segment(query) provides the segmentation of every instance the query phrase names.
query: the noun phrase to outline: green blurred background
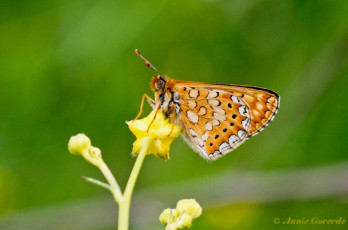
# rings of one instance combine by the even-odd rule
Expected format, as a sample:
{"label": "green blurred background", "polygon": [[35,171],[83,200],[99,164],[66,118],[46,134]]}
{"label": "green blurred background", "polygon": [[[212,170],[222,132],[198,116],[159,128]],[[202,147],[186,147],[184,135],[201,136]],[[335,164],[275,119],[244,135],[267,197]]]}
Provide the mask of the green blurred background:
{"label": "green blurred background", "polygon": [[[152,156],[146,158],[135,191],[132,212],[132,229],[163,229],[158,220],[159,213],[166,207],[174,207],[178,199],[196,198],[204,208],[203,215],[194,224],[192,229],[334,229],[345,229],[347,225],[278,225],[273,223],[274,218],[310,219],[314,217],[325,219],[348,218],[348,158],[347,143],[348,111],[347,107],[348,63],[348,1],[237,0],[233,1],[223,0],[166,1],[162,0],[140,1],[91,0],[21,1],[0,1],[0,229],[76,229],[107,230],[116,228],[116,208],[108,191],[79,180],[80,176],[88,176],[104,180],[99,171],[79,157],[72,157],[67,150],[67,143],[71,135],[84,132],[91,138],[94,145],[102,149],[104,158],[122,186],[126,183],[135,159],[130,155],[132,143],[135,139],[124,122],[135,117],[139,109],[141,96],[145,93],[152,95],[148,84],[154,75],[133,52],[136,47],[163,73],[174,79],[203,82],[250,85],[269,88],[281,94],[280,109],[275,119],[269,127],[230,154],[215,162],[208,163],[191,150],[181,138],[176,139],[171,148],[171,159],[166,162]],[[151,109],[146,105],[145,114]]]}

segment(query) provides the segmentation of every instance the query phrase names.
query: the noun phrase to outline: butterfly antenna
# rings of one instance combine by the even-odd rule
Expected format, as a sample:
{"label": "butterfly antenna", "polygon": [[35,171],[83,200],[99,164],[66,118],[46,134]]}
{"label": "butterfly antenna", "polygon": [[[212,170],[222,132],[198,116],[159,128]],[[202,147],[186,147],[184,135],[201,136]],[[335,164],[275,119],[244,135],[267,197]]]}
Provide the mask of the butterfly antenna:
{"label": "butterfly antenna", "polygon": [[135,49],[135,53],[142,59],[145,61],[145,65],[152,69],[153,70],[159,75],[161,76],[161,75],[157,69],[145,58],[142,56],[138,49]]}

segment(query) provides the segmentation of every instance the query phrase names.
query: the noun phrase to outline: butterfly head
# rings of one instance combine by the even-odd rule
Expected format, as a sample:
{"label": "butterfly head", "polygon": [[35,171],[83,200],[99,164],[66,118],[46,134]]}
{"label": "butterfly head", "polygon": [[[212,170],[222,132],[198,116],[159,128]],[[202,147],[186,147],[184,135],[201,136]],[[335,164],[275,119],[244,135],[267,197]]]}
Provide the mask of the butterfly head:
{"label": "butterfly head", "polygon": [[152,91],[157,92],[163,91],[166,85],[166,81],[165,78],[160,75],[153,77],[150,84]]}

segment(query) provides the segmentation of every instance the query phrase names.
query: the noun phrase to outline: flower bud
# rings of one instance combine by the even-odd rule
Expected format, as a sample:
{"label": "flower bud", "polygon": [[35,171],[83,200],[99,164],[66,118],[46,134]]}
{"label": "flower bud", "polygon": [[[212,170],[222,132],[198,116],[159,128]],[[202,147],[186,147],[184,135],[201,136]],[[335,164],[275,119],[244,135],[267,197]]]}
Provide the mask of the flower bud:
{"label": "flower bud", "polygon": [[102,158],[101,151],[99,148],[92,146],[88,149],[88,154],[82,156],[87,160],[87,161],[96,166],[99,167],[102,162],[103,162]]}
{"label": "flower bud", "polygon": [[91,157],[97,159],[101,158],[101,150],[99,148],[92,146],[91,146],[88,151],[90,156]]}
{"label": "flower bud", "polygon": [[182,213],[180,220],[178,222],[178,227],[183,228],[188,228],[192,226],[192,221],[193,219],[191,215],[184,213],[183,215]]}
{"label": "flower bud", "polygon": [[164,210],[163,211],[160,215],[159,219],[162,224],[165,225],[169,224],[176,221],[176,219],[179,215],[178,211],[176,209],[172,209],[168,208]]}
{"label": "flower bud", "polygon": [[167,225],[168,223],[169,218],[170,220],[171,214],[171,209],[168,208],[164,210],[163,211],[160,215],[159,218],[160,222],[164,225]]}
{"label": "flower bud", "polygon": [[88,151],[88,150],[91,146],[91,142],[89,138],[84,134],[77,134],[76,136],[72,136],[69,141],[68,146],[69,152],[74,155],[83,155],[84,152]]}
{"label": "flower bud", "polygon": [[201,207],[195,199],[182,199],[184,200],[180,200],[177,204],[177,206],[176,208],[179,213],[185,213],[189,215],[194,219],[198,217],[202,214],[202,209]]}
{"label": "flower bud", "polygon": [[79,134],[71,137],[68,144],[68,148],[70,153],[74,155],[80,155],[85,158],[88,162],[98,167],[103,163],[101,152],[101,150],[91,145],[91,142],[89,138],[84,134]]}

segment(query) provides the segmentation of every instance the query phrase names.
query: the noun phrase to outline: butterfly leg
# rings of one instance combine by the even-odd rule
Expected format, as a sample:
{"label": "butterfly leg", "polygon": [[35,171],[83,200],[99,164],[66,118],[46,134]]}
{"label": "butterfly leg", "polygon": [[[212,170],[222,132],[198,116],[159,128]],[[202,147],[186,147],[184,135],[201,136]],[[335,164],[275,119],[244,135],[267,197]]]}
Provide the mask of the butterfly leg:
{"label": "butterfly leg", "polygon": [[137,120],[139,118],[143,111],[143,106],[145,98],[150,102],[150,103],[155,104],[155,101],[150,97],[146,94],[144,94],[142,98],[141,103],[140,110],[136,117],[131,121],[133,121]]}
{"label": "butterfly leg", "polygon": [[156,108],[155,114],[154,117],[150,123],[148,127],[147,132],[148,132],[152,124],[156,118],[158,112],[162,104],[163,103],[159,103],[157,107]]}
{"label": "butterfly leg", "polygon": [[174,123],[176,115],[175,105],[173,104],[172,103],[171,109],[173,109],[173,111],[172,124],[171,129],[168,135],[168,138],[172,132],[174,128]]}

